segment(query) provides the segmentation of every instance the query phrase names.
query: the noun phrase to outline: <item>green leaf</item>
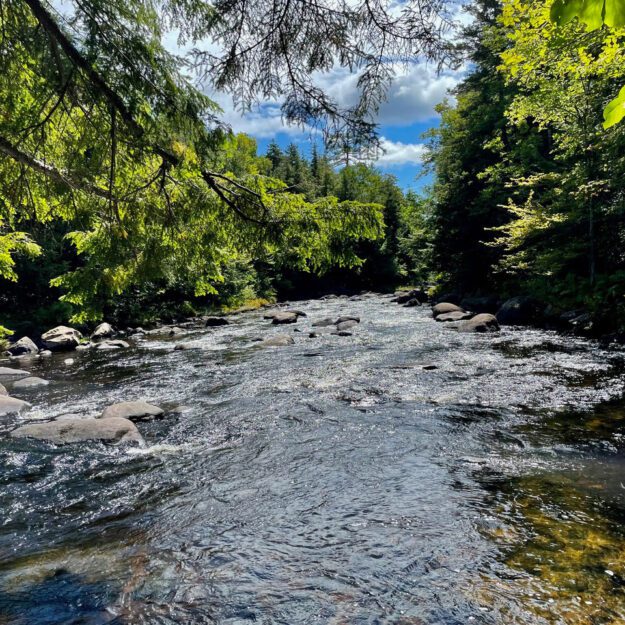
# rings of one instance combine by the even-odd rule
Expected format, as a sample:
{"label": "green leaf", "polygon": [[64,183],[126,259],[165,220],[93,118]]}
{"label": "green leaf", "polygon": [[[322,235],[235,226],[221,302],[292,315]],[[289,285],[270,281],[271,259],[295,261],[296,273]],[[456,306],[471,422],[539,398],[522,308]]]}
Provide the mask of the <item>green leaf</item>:
{"label": "green leaf", "polygon": [[571,21],[576,17],[591,30],[598,29],[604,24],[610,27],[620,27],[625,25],[625,0],[557,0],[552,4],[550,15],[551,21],[559,25],[565,24]]}
{"label": "green leaf", "polygon": [[606,129],[620,122],[625,116],[625,87],[623,87],[615,98],[608,103],[603,112],[604,119],[603,126]]}

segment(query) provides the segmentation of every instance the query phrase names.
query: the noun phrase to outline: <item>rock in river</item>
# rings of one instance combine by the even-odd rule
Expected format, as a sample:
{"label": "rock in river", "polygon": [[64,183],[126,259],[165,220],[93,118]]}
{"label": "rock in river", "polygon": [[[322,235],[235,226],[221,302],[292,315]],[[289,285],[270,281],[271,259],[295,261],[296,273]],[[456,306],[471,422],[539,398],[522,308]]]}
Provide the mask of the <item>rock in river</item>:
{"label": "rock in river", "polygon": [[295,312],[279,312],[274,315],[272,319],[272,324],[287,324],[296,323],[298,319],[298,314]]}
{"label": "rock in river", "polygon": [[0,367],[0,379],[15,379],[22,378],[30,376],[30,372],[18,369],[14,369],[6,367]]}
{"label": "rock in river", "polygon": [[46,349],[53,351],[59,351],[74,350],[79,343],[82,337],[81,333],[75,329],[64,326],[60,326],[48,331],[42,335],[41,339]]}
{"label": "rock in river", "polygon": [[129,348],[130,346],[128,342],[118,339],[116,340],[106,340],[95,344],[94,348],[97,350],[111,350]]}
{"label": "rock in river", "polygon": [[359,322],[353,319],[346,319],[346,320],[338,322],[337,323],[336,327],[338,332],[343,332],[348,330],[356,326]]}
{"label": "rock in river", "polygon": [[8,395],[8,393],[5,387],[1,384],[0,385],[0,396],[4,396]]}
{"label": "rock in river", "polygon": [[61,420],[50,422],[24,425],[11,432],[10,436],[14,438],[31,438],[45,441],[56,444],[64,444],[88,441],[98,441],[114,443],[133,443],[144,444],[143,438],[132,421],[122,418],[112,417],[113,418],[93,419],[95,418]]}
{"label": "rock in river", "polygon": [[360,317],[354,316],[346,315],[338,318],[335,323],[338,325],[338,324],[349,321],[353,321],[356,323],[360,323],[361,320]]}
{"label": "rock in river", "polygon": [[278,336],[271,337],[262,341],[260,345],[264,347],[277,347],[293,345],[295,342],[292,336],[285,335],[276,335]]}
{"label": "rock in river", "polygon": [[508,299],[497,312],[496,317],[500,324],[505,325],[531,325],[540,322],[543,312],[543,307],[538,301],[531,297],[521,296]]}
{"label": "rock in river", "polygon": [[331,318],[325,318],[316,321],[312,323],[312,327],[326,327],[335,325],[335,321]]}
{"label": "rock in river", "polygon": [[19,415],[21,412],[30,408],[30,403],[8,396],[0,396],[0,416],[13,415]]}
{"label": "rock in river", "polygon": [[39,377],[31,377],[23,378],[14,382],[13,387],[14,390],[28,390],[48,385],[50,381],[48,381]]}
{"label": "rock in river", "polygon": [[102,413],[99,419],[117,418],[130,419],[131,421],[140,420],[148,420],[163,415],[164,411],[160,407],[152,405],[144,401],[127,401],[114,404],[105,408]]}
{"label": "rock in river", "polygon": [[500,327],[496,317],[493,314],[483,313],[474,317],[467,321],[462,322],[458,327],[458,330],[462,332],[495,332],[500,330]]}
{"label": "rock in river", "polygon": [[214,327],[226,325],[229,325],[229,321],[223,317],[215,316],[206,317],[205,324],[206,327]]}
{"label": "rock in river", "polygon": [[465,312],[464,310],[455,304],[447,302],[442,302],[435,305],[432,310],[433,312],[433,316],[436,317],[443,314],[454,312]]}
{"label": "rock in river", "polygon": [[37,354],[39,350],[34,342],[28,337],[23,337],[11,345],[9,347],[7,351],[13,356],[18,356],[28,354]]}
{"label": "rock in river", "polygon": [[97,340],[105,338],[110,338],[114,333],[114,328],[108,323],[104,322],[97,326],[97,327],[92,334],[91,337],[92,340]]}
{"label": "rock in river", "polygon": [[452,311],[452,312],[440,314],[435,317],[436,322],[450,322],[461,321],[470,319],[475,315],[472,313],[461,311]]}

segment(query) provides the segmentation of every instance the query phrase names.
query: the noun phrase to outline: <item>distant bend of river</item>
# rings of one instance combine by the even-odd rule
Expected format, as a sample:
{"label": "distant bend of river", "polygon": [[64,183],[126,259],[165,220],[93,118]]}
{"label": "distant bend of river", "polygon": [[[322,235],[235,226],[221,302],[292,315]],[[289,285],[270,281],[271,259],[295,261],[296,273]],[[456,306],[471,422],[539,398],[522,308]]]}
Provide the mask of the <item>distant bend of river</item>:
{"label": "distant bend of river", "polygon": [[[231,326],[195,329],[174,338],[156,335],[134,340],[129,350],[73,353],[74,365],[63,365],[65,354],[27,364],[32,373],[50,380],[50,386],[18,395],[34,404],[29,414],[0,424],[0,625],[276,625],[496,625],[613,625],[625,623],[625,405],[623,401],[625,353],[583,340],[532,329],[506,328],[494,335],[458,334],[433,321],[429,308],[401,308],[378,295],[355,300],[340,299],[296,302],[307,315],[292,326],[274,327],[258,312],[233,316]],[[97,414],[109,403],[141,398],[167,408],[165,418],[137,425],[148,443],[145,448],[112,447],[93,443],[60,447],[6,436],[20,421],[52,418],[63,413]],[[310,339],[313,321],[347,314],[362,318],[351,336],[334,336],[320,327]],[[261,348],[256,339],[283,333],[295,337],[294,346]],[[191,342],[192,350],[172,351],[179,342]]]}

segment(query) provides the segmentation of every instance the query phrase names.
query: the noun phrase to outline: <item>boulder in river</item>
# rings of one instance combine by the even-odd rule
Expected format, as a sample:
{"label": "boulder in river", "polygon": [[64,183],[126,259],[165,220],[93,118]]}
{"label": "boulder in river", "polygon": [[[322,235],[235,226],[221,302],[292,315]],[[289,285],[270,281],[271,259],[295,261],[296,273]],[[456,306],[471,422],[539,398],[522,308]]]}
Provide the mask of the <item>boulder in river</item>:
{"label": "boulder in river", "polygon": [[104,409],[99,419],[117,418],[130,419],[131,421],[142,420],[149,420],[163,415],[164,411],[159,407],[148,403],[144,401],[124,401],[109,406]]}
{"label": "boulder in river", "polygon": [[210,316],[205,319],[205,327],[215,327],[227,325],[231,323],[223,317],[215,316]]}
{"label": "boulder in river", "polygon": [[26,377],[30,376],[30,372],[23,370],[19,369],[15,369],[7,367],[0,367],[0,379],[17,379]]}
{"label": "boulder in river", "polygon": [[89,441],[98,441],[112,443],[130,443],[143,444],[144,440],[135,425],[128,419],[113,417],[100,419],[89,418],[83,419],[79,418],[75,419],[59,420],[50,422],[29,424],[22,426],[11,432],[10,436],[14,438],[30,438],[44,441],[59,445]]}
{"label": "boulder in river", "polygon": [[498,322],[503,325],[531,325],[540,322],[544,309],[540,302],[532,297],[524,296],[518,296],[508,300],[501,306],[496,315]]}
{"label": "boulder in river", "polygon": [[49,381],[39,377],[33,376],[20,379],[13,383],[13,390],[28,390],[37,388],[48,385]]}
{"label": "boulder in river", "polygon": [[97,350],[112,350],[129,348],[131,346],[126,341],[119,339],[115,340],[106,340],[98,343],[93,347]]}
{"label": "boulder in river", "polygon": [[276,336],[268,338],[262,341],[260,345],[264,347],[277,347],[293,345],[295,342],[292,336],[286,335],[276,335]]}
{"label": "boulder in river", "polygon": [[335,323],[338,325],[338,324],[349,321],[353,321],[359,324],[361,320],[360,317],[354,316],[346,315],[338,318]]}
{"label": "boulder in river", "polygon": [[458,330],[461,332],[479,332],[483,333],[488,332],[495,332],[500,330],[500,327],[496,317],[494,315],[487,313],[483,313],[475,316],[468,321],[464,321],[458,325]]}
{"label": "boulder in river", "polygon": [[17,415],[31,407],[31,406],[28,402],[8,396],[1,395],[0,398],[0,416]]}
{"label": "boulder in river", "polygon": [[433,315],[436,319],[439,315],[455,312],[465,312],[461,307],[455,304],[448,302],[442,302],[433,306],[432,311]]}
{"label": "boulder in river", "polygon": [[339,322],[337,322],[336,327],[338,332],[344,332],[356,326],[359,322],[353,319],[347,319],[347,320]]}
{"label": "boulder in river", "polygon": [[102,322],[104,323],[99,324],[94,331],[91,336],[91,340],[98,340],[112,337],[114,333],[113,327],[107,322]]}
{"label": "boulder in river", "polygon": [[51,351],[65,351],[75,349],[77,345],[79,345],[82,334],[75,329],[64,326],[59,326],[44,333],[41,338],[43,344],[45,348]]}
{"label": "boulder in river", "polygon": [[39,354],[40,358],[46,358],[52,356],[52,352],[49,350],[42,350]]}
{"label": "boulder in river", "polygon": [[312,323],[312,327],[324,327],[331,326],[335,325],[335,321],[331,318],[325,318],[316,321]]}
{"label": "boulder in river", "polygon": [[467,312],[463,311],[451,311],[453,312],[443,313],[438,315],[434,318],[438,322],[453,322],[466,320],[471,319],[474,315],[474,313]]}
{"label": "boulder in river", "polygon": [[294,312],[279,312],[274,315],[272,319],[272,324],[287,324],[296,323],[298,319],[298,315]]}
{"label": "boulder in river", "polygon": [[34,342],[28,337],[23,337],[14,343],[10,345],[7,351],[13,356],[18,356],[32,354],[37,354],[39,350]]}
{"label": "boulder in river", "polygon": [[485,296],[481,297],[466,297],[461,300],[460,305],[463,309],[472,311],[475,313],[486,313],[495,314],[499,308],[499,300],[493,296]]}

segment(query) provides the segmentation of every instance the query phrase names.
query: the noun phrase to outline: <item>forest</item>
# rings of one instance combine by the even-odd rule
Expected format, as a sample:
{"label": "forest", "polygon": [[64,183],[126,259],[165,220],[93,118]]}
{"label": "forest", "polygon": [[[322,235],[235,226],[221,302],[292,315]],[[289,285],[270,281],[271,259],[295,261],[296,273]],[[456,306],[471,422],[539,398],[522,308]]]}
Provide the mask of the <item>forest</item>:
{"label": "forest", "polygon": [[[201,3],[83,2],[60,9],[37,0],[4,0],[1,8],[0,149],[0,321],[5,333],[23,334],[66,322],[92,323],[105,318],[119,323],[142,322],[205,310],[234,308],[247,303],[362,290],[392,291],[403,286],[424,286],[433,294],[453,294],[455,298],[527,296],[542,304],[552,318],[571,310],[592,316],[596,332],[619,333],[625,324],[624,210],[622,105],[618,95],[624,72],[619,7],[598,18],[570,3],[477,0],[462,9],[472,17],[454,38],[443,36],[448,14],[445,4],[425,3],[428,11],[392,21],[381,3],[365,3],[356,11],[343,4],[340,18],[320,6],[284,6],[284,24],[255,39],[251,25],[276,19],[270,10]],[[404,192],[394,177],[375,168],[377,142],[375,116],[393,72],[376,52],[381,44],[390,58],[406,56],[411,50],[444,65],[464,62],[468,71],[438,109],[440,123],[426,133],[425,167],[432,180],[420,193]],[[284,122],[311,127],[312,150],[302,155],[294,144],[283,150],[275,142],[261,155],[253,139],[222,125],[218,106],[205,95],[193,76],[206,76],[247,105],[276,91],[285,94]],[[312,82],[309,75],[337,63],[361,68],[361,101],[344,111]],[[172,30],[187,47],[209,37],[232,50],[221,58],[196,48],[184,59],[166,50],[162,37]],[[322,20],[340,31],[325,55],[314,27]],[[362,44],[351,46],[349,36],[360,27]],[[406,36],[416,26],[430,35]],[[281,61],[267,64],[272,53]]]}

